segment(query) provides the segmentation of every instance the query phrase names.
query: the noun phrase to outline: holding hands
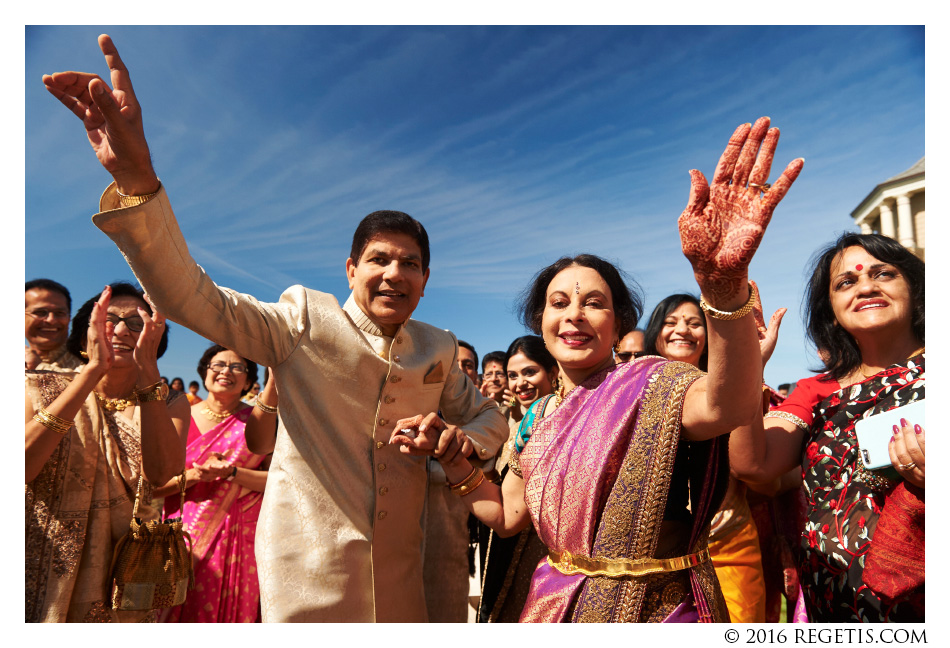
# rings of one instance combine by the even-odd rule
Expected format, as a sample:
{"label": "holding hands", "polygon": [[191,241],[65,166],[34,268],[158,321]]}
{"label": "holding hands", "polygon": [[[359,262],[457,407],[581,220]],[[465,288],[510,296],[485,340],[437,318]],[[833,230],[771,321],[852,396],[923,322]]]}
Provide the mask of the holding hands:
{"label": "holding hands", "polygon": [[120,192],[127,195],[144,195],[158,190],[159,182],[151,164],[149,149],[144,133],[140,107],[136,99],[128,71],[110,37],[104,34],[99,36],[98,42],[110,70],[111,88],[96,74],[70,71],[44,75],[43,82],[47,89],[51,93],[83,122],[90,143],[103,167],[113,176]]}
{"label": "holding hands", "polygon": [[400,452],[412,455],[425,455],[434,456],[444,467],[464,463],[475,447],[461,429],[444,421],[434,412],[425,416],[421,415],[397,421],[389,442],[400,446]]}
{"label": "holding hands", "polygon": [[744,302],[747,269],[776,207],[800,173],[805,160],[799,158],[792,161],[773,185],[766,184],[779,137],[779,129],[769,128],[770,118],[762,117],[752,125],[745,123],[736,129],[718,163],[711,188],[701,171],[691,169],[691,190],[688,204],[678,221],[683,252],[693,266],[694,275],[706,299],[716,308],[730,310]]}

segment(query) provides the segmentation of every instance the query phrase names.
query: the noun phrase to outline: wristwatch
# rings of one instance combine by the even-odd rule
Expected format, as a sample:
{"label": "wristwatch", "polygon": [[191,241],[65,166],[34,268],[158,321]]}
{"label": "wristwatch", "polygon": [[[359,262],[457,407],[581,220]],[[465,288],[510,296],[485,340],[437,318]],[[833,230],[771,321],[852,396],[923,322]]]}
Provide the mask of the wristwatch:
{"label": "wristwatch", "polygon": [[169,386],[162,382],[147,391],[136,392],[136,395],[139,402],[162,401],[167,399],[169,392]]}

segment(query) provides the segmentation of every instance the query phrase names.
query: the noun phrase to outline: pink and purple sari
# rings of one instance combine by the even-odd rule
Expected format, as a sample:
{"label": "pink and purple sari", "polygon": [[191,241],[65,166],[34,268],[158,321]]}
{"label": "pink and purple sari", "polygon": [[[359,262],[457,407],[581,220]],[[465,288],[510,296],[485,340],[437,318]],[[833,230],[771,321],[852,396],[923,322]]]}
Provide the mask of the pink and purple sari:
{"label": "pink and purple sari", "polygon": [[[728,471],[724,438],[700,443],[681,441],[681,415],[686,390],[703,373],[689,365],[650,356],[597,373],[572,391],[555,412],[537,424],[518,461],[525,480],[525,498],[536,530],[549,550],[597,559],[669,558],[703,551],[707,545],[709,523],[724,492]],[[729,618],[712,565],[708,560],[692,568],[637,577],[612,577],[562,573],[545,558],[536,567],[521,622],[552,622],[725,621]],[[664,528],[664,534],[676,533],[674,553],[659,556],[657,550],[667,508],[667,497],[675,480],[689,480],[689,496],[683,483],[674,484],[684,498],[682,524]],[[685,497],[690,497],[690,513],[685,511]],[[684,453],[677,463],[677,452]]]}
{"label": "pink and purple sari", "polygon": [[[195,589],[188,592],[186,602],[169,610],[161,616],[165,622],[254,622],[260,620],[259,589],[255,555],[255,534],[263,493],[249,490],[232,481],[218,480],[211,482],[200,482],[187,489],[183,513],[179,513],[180,498],[176,494],[165,498],[165,516],[169,518],[182,515],[185,528],[193,539]],[[246,408],[231,416],[202,435],[192,420],[189,430],[186,465],[205,462],[213,453],[221,453],[231,465],[249,469],[257,468],[265,457],[249,452],[244,440],[245,423],[252,409]]]}

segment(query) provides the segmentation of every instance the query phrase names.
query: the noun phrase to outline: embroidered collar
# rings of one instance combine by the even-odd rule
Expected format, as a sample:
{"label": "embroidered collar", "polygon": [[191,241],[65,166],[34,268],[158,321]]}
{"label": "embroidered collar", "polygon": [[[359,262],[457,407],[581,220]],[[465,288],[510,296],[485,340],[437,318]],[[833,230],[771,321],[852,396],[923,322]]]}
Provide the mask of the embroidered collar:
{"label": "embroidered collar", "polygon": [[385,335],[381,329],[366,315],[356,303],[352,293],[343,305],[342,310],[346,312],[359,329],[369,334],[379,337],[389,338],[394,337]]}

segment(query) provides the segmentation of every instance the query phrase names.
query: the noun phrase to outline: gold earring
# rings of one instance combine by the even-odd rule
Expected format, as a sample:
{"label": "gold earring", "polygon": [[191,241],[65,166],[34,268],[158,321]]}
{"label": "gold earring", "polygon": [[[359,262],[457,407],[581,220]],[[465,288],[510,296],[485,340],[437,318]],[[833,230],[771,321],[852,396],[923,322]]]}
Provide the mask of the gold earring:
{"label": "gold earring", "polygon": [[614,352],[618,354],[620,353],[620,341],[619,338],[613,347]]}

